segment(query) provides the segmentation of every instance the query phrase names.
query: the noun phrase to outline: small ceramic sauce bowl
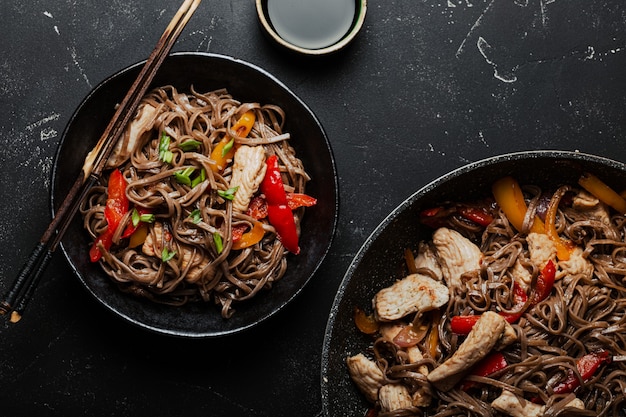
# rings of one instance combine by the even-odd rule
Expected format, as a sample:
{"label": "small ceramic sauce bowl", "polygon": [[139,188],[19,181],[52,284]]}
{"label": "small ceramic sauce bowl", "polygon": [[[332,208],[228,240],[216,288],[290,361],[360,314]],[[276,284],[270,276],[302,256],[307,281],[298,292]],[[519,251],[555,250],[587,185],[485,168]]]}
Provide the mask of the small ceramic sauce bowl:
{"label": "small ceramic sauce bowl", "polygon": [[256,0],[256,7],[259,20],[263,30],[268,37],[281,46],[293,52],[304,55],[315,56],[331,54],[344,48],[353,40],[362,28],[365,18],[367,6],[367,0]]}

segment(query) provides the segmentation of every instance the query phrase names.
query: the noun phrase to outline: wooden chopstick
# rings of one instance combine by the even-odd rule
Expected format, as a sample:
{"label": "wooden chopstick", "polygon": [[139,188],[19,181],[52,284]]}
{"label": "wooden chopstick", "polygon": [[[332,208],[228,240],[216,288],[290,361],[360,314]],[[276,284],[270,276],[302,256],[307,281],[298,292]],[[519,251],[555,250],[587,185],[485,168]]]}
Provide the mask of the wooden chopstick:
{"label": "wooden chopstick", "polygon": [[145,94],[156,73],[189,20],[202,0],[185,0],[163,33],[142,69],[117,109],[113,117],[94,148],[90,151],[76,180],[39,241],[20,270],[15,280],[0,303],[0,314],[11,313],[11,323],[19,321],[57,247],[69,225],[90,188],[99,180],[109,157],[125,128],[136,112],[142,98]]}

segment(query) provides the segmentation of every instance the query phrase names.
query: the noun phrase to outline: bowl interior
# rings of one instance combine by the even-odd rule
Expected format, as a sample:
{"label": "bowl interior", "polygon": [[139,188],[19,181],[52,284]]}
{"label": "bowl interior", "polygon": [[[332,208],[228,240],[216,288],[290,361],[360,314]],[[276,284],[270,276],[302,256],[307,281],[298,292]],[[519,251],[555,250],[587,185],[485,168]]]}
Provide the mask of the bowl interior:
{"label": "bowl interior", "polygon": [[[186,337],[208,337],[225,335],[243,330],[269,317],[293,299],[314,274],[328,251],[335,231],[338,200],[337,177],[331,147],[322,126],[311,110],[283,84],[264,70],[246,62],[221,55],[198,53],[178,53],[167,57],[151,86],[173,85],[180,91],[189,91],[192,86],[200,93],[225,87],[238,101],[280,105],[286,112],[285,132],[291,132],[291,143],[312,178],[307,187],[307,193],[318,198],[318,204],[307,211],[302,223],[301,254],[297,256],[289,255],[287,273],[271,290],[262,292],[248,302],[237,304],[235,316],[224,320],[215,305],[191,304],[177,308],[159,305],[120,293],[97,264],[89,263],[88,253],[90,242],[79,215],[74,219],[62,241],[61,247],[74,272],[91,294],[112,312],[141,327],[160,333]],[[86,97],[71,119],[63,135],[54,163],[51,195],[53,211],[59,206],[82,167],[85,155],[96,143],[113,114],[115,105],[120,102],[139,72],[143,62],[121,71],[105,80]]]}
{"label": "bowl interior", "polygon": [[356,329],[353,320],[353,307],[370,308],[373,295],[381,289],[390,285],[404,273],[403,251],[407,248],[416,249],[418,241],[431,239],[432,230],[420,225],[418,220],[420,211],[447,200],[460,201],[469,201],[490,195],[490,185],[501,176],[512,175],[522,184],[535,184],[545,188],[555,187],[564,183],[575,184],[581,172],[586,171],[593,173],[617,189],[622,189],[626,179],[626,164],[599,157],[572,152],[552,151],[535,151],[498,156],[471,164],[450,173],[429,184],[411,196],[397,208],[383,221],[366,241],[352,262],[341,284],[332,307],[326,331],[322,355],[321,382],[323,408],[326,416],[363,416],[369,406],[349,378],[345,361],[347,357],[365,351],[371,342],[370,338],[360,334]]}

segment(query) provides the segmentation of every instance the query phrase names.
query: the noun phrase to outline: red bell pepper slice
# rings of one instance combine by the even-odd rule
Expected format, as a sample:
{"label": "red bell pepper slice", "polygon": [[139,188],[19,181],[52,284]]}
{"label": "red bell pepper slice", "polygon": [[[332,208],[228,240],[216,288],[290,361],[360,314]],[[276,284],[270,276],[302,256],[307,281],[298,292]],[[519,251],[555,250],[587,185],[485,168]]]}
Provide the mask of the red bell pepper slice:
{"label": "red bell pepper slice", "polygon": [[100,243],[104,248],[108,250],[112,245],[113,232],[109,232],[109,228],[107,228],[101,235],[96,238],[90,249],[89,254],[91,262],[97,262],[101,259],[102,255],[99,247]]}
{"label": "red bell pepper slice", "polygon": [[[300,193],[286,193],[287,203],[288,207],[292,210],[295,210],[301,207],[311,207],[317,204],[317,199],[306,194]],[[262,219],[268,216],[267,202],[263,196],[259,195],[251,199],[246,214],[258,220]]]}
{"label": "red bell pepper slice", "polygon": [[278,237],[285,248],[294,254],[298,254],[300,250],[298,243],[298,236],[294,218],[291,210],[288,206],[286,194],[278,165],[278,159],[276,155],[272,155],[266,160],[267,168],[266,173],[260,188],[266,199],[268,207],[268,214],[269,220],[276,230]]}
{"label": "red bell pepper slice", "polygon": [[115,229],[119,224],[124,215],[128,212],[129,202],[126,193],[126,189],[127,183],[120,170],[116,169],[111,174],[109,179],[106,205],[104,213],[107,224]]}
{"label": "red bell pepper slice", "polygon": [[[505,368],[508,364],[504,356],[501,352],[494,352],[480,361],[471,369],[470,374],[476,376],[487,377]],[[477,383],[473,381],[464,381],[460,388],[465,391],[477,385]]]}
{"label": "red bell pepper slice", "polygon": [[533,290],[531,301],[531,305],[534,305],[540,302],[549,296],[552,290],[555,280],[556,268],[552,260],[549,260],[542,270],[537,279],[535,287]]}
{"label": "red bell pepper slice", "polygon": [[420,212],[420,222],[434,229],[448,225],[447,224],[447,216],[446,212],[443,207],[435,207],[427,209]]}
{"label": "red bell pepper slice", "polygon": [[481,209],[472,207],[459,207],[458,210],[459,214],[464,218],[484,227],[488,226],[493,220],[493,216]]}
{"label": "red bell pepper slice", "polygon": [[[607,350],[600,350],[602,351],[595,352],[585,355],[578,360],[576,366],[579,373],[583,381],[587,381],[592,377],[602,364],[611,362],[612,359]],[[556,394],[561,394],[573,392],[580,385],[580,381],[573,371],[571,369],[566,377],[566,378],[555,387],[553,391]]]}
{"label": "red bell pepper slice", "polygon": [[287,203],[290,209],[294,210],[301,207],[311,207],[317,204],[317,199],[308,195],[301,193],[287,193],[286,195],[287,199]]}
{"label": "red bell pepper slice", "polygon": [[[131,222],[126,226],[126,228],[121,236],[121,238],[126,238],[131,236],[140,226],[142,222],[141,221],[136,224],[136,225]],[[150,214],[152,213],[151,209],[138,206],[140,207],[135,207],[140,217],[141,216],[146,214]]]}
{"label": "red bell pepper slice", "polygon": [[106,251],[111,247],[113,235],[121,220],[128,211],[129,202],[125,192],[127,183],[121,171],[117,169],[111,172],[108,185],[106,206],[104,212],[105,219],[107,222],[107,227],[96,240],[90,249],[90,261],[97,262],[101,259],[102,255],[99,247],[100,243]]}
{"label": "red bell pepper slice", "polygon": [[257,220],[263,219],[268,216],[267,203],[263,197],[259,195],[255,197],[250,201],[246,214],[252,217]]}

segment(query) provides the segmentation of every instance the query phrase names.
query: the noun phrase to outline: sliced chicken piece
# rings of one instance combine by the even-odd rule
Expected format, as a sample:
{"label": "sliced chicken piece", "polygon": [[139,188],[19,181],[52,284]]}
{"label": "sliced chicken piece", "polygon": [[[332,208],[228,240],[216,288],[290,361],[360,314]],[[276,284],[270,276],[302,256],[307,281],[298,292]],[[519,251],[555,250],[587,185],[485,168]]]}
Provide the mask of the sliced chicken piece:
{"label": "sliced chicken piece", "polygon": [[418,274],[411,274],[405,278],[378,292],[373,299],[373,305],[377,318],[381,321],[391,321],[399,319],[409,314],[417,312],[424,312],[438,308],[447,303],[449,299],[449,289],[442,283],[424,275]]}
{"label": "sliced chicken piece", "polygon": [[408,390],[404,385],[398,384],[388,384],[381,387],[378,394],[380,404],[382,411],[386,411],[386,412],[409,408],[413,405],[411,397]]}
{"label": "sliced chicken piece", "polygon": [[503,390],[500,396],[494,400],[491,404],[493,408],[512,417],[541,417],[544,415],[545,407],[546,406],[533,403],[517,396],[511,392],[506,390]]}
{"label": "sliced chicken piece", "polygon": [[430,245],[424,242],[420,242],[418,249],[418,253],[415,259],[415,264],[418,269],[422,268],[430,270],[435,276],[439,280],[443,280],[443,273],[440,266],[439,262],[435,253]]}
{"label": "sliced chicken piece", "polygon": [[[528,247],[529,255],[531,261],[540,271],[546,265],[549,260],[556,262],[556,246],[552,240],[545,234],[532,232],[528,234],[526,239]],[[512,274],[517,283],[525,290],[528,291],[532,282],[532,273],[518,261],[517,259],[512,270]]]}
{"label": "sliced chicken piece", "polygon": [[136,150],[144,145],[144,140],[151,135],[158,112],[156,108],[149,104],[144,104],[139,109],[137,115],[126,129],[113,150],[107,162],[107,167],[111,168],[118,166],[127,160]]}
{"label": "sliced chicken piece", "polygon": [[160,222],[155,222],[150,229],[150,233],[148,233],[144,242],[142,246],[142,252],[148,256],[161,257],[161,253],[163,249],[163,245],[162,244],[164,235],[163,234],[163,224]]}
{"label": "sliced chicken piece", "polygon": [[530,260],[537,268],[542,269],[547,264],[549,260],[555,261],[557,251],[556,246],[553,241],[549,238],[547,234],[535,233],[529,233],[526,240],[527,240],[529,252]]}
{"label": "sliced chicken piece", "polygon": [[[185,281],[192,283],[196,282],[200,279],[202,271],[209,263],[201,254],[195,252],[192,247],[184,245],[179,245],[180,256],[182,254],[181,268],[186,269],[189,264],[192,264],[185,277]],[[164,228],[162,222],[155,222],[151,228],[151,232],[147,235],[142,247],[142,252],[148,256],[152,256],[160,258],[163,250],[163,242],[171,240],[168,232],[164,232]]]}
{"label": "sliced chicken piece", "polygon": [[181,249],[183,257],[181,267],[184,271],[191,262],[191,268],[190,266],[184,280],[190,283],[194,283],[198,281],[201,277],[203,269],[209,264],[208,259],[201,254],[196,252],[193,248],[185,246],[183,248],[181,245]]}
{"label": "sliced chicken piece", "polygon": [[555,278],[560,279],[566,276],[570,276],[582,274],[590,278],[592,276],[594,268],[590,261],[583,257],[583,249],[577,246],[570,256],[569,260],[565,261],[559,261],[557,273]]}
{"label": "sliced chicken piece", "polygon": [[506,321],[502,316],[494,312],[488,311],[483,313],[465,340],[454,354],[430,373],[427,378],[436,388],[442,391],[448,391],[461,380],[469,369],[476,363],[483,358],[500,342],[505,331]]}
{"label": "sliced chicken piece", "polygon": [[451,289],[458,288],[462,286],[461,276],[465,273],[479,269],[483,256],[479,248],[471,241],[463,236],[459,232],[446,228],[440,228],[433,234],[433,240],[443,273],[444,278]]}
{"label": "sliced chicken piece", "polygon": [[572,401],[567,404],[568,407],[572,407],[584,410],[586,408],[583,401],[578,398],[574,398]]}
{"label": "sliced chicken piece", "polygon": [[[533,403],[517,396],[511,392],[506,390],[503,390],[500,396],[495,400],[491,404],[493,408],[512,417],[543,417],[545,410],[545,406],[543,405]],[[566,406],[585,410],[584,404],[579,398],[575,398]]]}
{"label": "sliced chicken piece", "polygon": [[518,338],[517,333],[511,324],[505,321],[504,329],[500,338],[494,347],[494,350],[500,351],[509,345],[515,342]]}
{"label": "sliced chicken piece", "polygon": [[522,265],[519,260],[516,260],[511,271],[511,273],[516,282],[527,292],[530,288],[532,281],[532,275],[529,270]]}
{"label": "sliced chicken piece", "polygon": [[258,189],[265,175],[266,170],[265,157],[265,149],[261,146],[251,146],[243,145],[238,147],[235,153],[230,184],[231,188],[238,187],[233,200],[233,209],[240,212],[246,212],[251,199],[254,194]]}
{"label": "sliced chicken piece", "polygon": [[385,378],[383,373],[374,361],[370,360],[361,353],[357,354],[357,355],[350,357],[346,360],[350,376],[360,390],[366,397],[372,403],[377,402],[379,390],[385,382]]}
{"label": "sliced chicken piece", "polygon": [[587,212],[587,214],[607,225],[610,224],[610,215],[607,206],[594,196],[585,191],[582,191],[573,198],[572,203],[573,208],[578,210]]}
{"label": "sliced chicken piece", "polygon": [[381,323],[379,327],[379,332],[381,336],[386,340],[392,342],[395,337],[406,325],[406,323],[401,323],[397,322],[395,323]]}

